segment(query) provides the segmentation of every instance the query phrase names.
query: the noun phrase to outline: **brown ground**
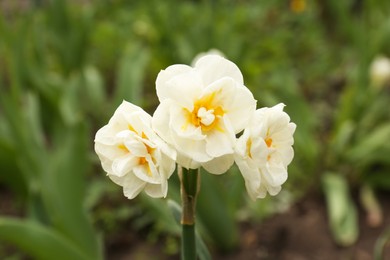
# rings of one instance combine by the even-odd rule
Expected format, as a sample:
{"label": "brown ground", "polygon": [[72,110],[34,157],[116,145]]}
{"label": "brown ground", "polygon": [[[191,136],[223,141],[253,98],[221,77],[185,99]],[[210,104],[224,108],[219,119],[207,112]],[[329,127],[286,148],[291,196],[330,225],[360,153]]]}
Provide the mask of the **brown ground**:
{"label": "brown ground", "polygon": [[[214,252],[213,257],[218,260],[235,260],[239,259],[248,260],[254,259],[269,260],[367,260],[374,259],[373,254],[374,246],[378,238],[386,228],[390,228],[390,193],[382,194],[379,198],[384,214],[383,223],[379,226],[374,228],[369,226],[366,220],[364,211],[359,207],[359,217],[360,233],[358,241],[355,245],[348,247],[341,247],[336,245],[332,240],[327,221],[325,203],[321,195],[307,196],[290,208],[287,212],[275,215],[265,220],[261,225],[256,225],[249,223],[243,223],[241,227],[241,242],[240,247],[236,251],[225,254]],[[178,255],[161,258],[162,247],[157,245],[162,243],[158,242],[152,248],[141,241],[137,242],[133,240],[128,244],[133,246],[125,248],[120,247],[110,247],[108,251],[108,258],[114,260],[141,259],[179,259]],[[390,242],[384,247],[384,260],[390,260]]]}
{"label": "brown ground", "polygon": [[[338,246],[333,242],[327,222],[325,205],[323,199],[319,196],[313,196],[307,197],[293,206],[285,213],[276,215],[263,222],[260,226],[244,226],[242,233],[242,240],[240,250],[230,255],[217,257],[217,259],[269,259],[292,260],[327,260],[332,259],[339,260],[368,260],[373,259],[373,254],[374,246],[379,236],[385,229],[390,227],[390,194],[381,194],[380,199],[384,214],[383,223],[379,226],[375,228],[369,227],[366,220],[364,212],[359,208],[359,217],[360,233],[359,238],[356,244],[350,247],[342,247]],[[384,259],[390,259],[390,245],[388,242],[384,250]]]}
{"label": "brown ground", "polygon": [[[359,207],[360,236],[356,244],[350,247],[341,247],[336,245],[331,238],[330,231],[328,226],[324,201],[321,195],[307,196],[290,208],[287,212],[275,215],[264,221],[259,225],[244,222],[241,226],[241,241],[239,249],[228,254],[213,252],[214,259],[221,260],[234,260],[239,259],[248,260],[252,259],[273,260],[366,260],[373,259],[374,246],[378,238],[386,229],[390,228],[390,193],[383,193],[378,197],[384,213],[383,222],[379,227],[370,227],[367,223],[364,211]],[[165,249],[161,239],[153,245],[147,242],[145,236],[129,232],[122,234],[118,234],[110,240],[106,246],[107,259],[111,260],[179,259],[179,255],[169,256],[163,253]],[[12,202],[12,197],[8,192],[0,191],[0,214],[8,215],[17,213]],[[384,260],[390,260],[390,242],[384,248]],[[10,249],[2,252],[12,252],[16,249]]]}

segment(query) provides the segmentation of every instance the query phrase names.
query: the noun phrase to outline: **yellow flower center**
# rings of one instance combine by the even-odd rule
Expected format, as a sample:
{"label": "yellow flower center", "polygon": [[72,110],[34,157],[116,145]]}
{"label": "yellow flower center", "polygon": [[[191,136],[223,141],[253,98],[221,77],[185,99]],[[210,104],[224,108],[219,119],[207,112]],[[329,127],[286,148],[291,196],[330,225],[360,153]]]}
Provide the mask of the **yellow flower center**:
{"label": "yellow flower center", "polygon": [[267,147],[271,147],[273,141],[272,138],[271,138],[267,136],[265,139],[265,144],[266,142]]}
{"label": "yellow flower center", "polygon": [[215,104],[214,99],[216,93],[214,92],[194,102],[194,110],[190,111],[184,108],[187,119],[185,123],[182,127],[182,130],[185,130],[187,128],[188,124],[192,124],[196,127],[201,127],[202,131],[205,132],[215,129],[220,131],[224,131],[218,125],[219,119],[223,116],[225,112],[220,105]]}
{"label": "yellow flower center", "polygon": [[123,143],[119,144],[117,147],[121,150],[122,150],[127,153],[131,153],[130,152],[127,148]]}
{"label": "yellow flower center", "polygon": [[[153,176],[152,175],[148,161],[147,162],[146,157],[139,157],[139,165],[143,165],[147,164],[148,169],[147,173],[149,176]],[[129,149],[122,143],[117,146],[117,147],[122,150],[126,153],[131,153]],[[145,143],[143,143],[146,148],[147,152],[147,153],[151,155],[154,152],[155,148],[151,147]],[[135,132],[137,135],[137,133],[134,128],[130,125],[128,125],[128,129],[131,131]],[[148,139],[144,132],[142,132],[141,136],[143,140],[144,139],[148,140]],[[154,160],[153,156],[152,155],[152,160]]]}
{"label": "yellow flower center", "polygon": [[252,140],[250,139],[248,139],[246,145],[246,154],[250,157],[248,158],[252,158],[251,150],[252,144]]}

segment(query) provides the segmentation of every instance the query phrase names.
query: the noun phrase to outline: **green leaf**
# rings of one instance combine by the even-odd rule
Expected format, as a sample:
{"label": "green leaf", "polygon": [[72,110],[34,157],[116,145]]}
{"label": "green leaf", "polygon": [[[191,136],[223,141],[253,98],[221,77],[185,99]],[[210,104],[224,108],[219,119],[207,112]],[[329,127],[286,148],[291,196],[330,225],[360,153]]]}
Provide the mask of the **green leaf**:
{"label": "green leaf", "polygon": [[377,157],[372,155],[376,152],[381,149],[387,144],[390,139],[390,123],[386,123],[377,127],[370,133],[366,137],[361,139],[357,144],[348,151],[346,155],[348,159],[354,162],[364,163],[368,163],[375,160]]}
{"label": "green leaf", "polygon": [[229,210],[228,202],[225,194],[227,191],[218,178],[221,176],[216,176],[209,174],[202,174],[201,191],[198,196],[197,209],[197,215],[204,226],[207,233],[216,245],[218,247],[223,250],[227,251],[231,250],[238,245],[238,228],[234,217],[234,213]]}
{"label": "green leaf", "polygon": [[60,129],[60,140],[56,140],[54,150],[51,154],[46,166],[42,181],[42,198],[53,226],[76,244],[79,248],[93,259],[101,259],[101,252],[98,239],[93,229],[92,224],[84,208],[83,200],[85,195],[85,184],[86,173],[88,169],[88,142],[89,140],[85,126],[80,124],[76,127],[68,128],[66,132]]}
{"label": "green leaf", "polygon": [[36,259],[45,260],[50,260],[54,259],[61,260],[67,260],[71,259],[75,260],[92,259],[81,252],[71,243],[57,232],[37,223],[29,221],[25,221],[8,218],[0,218],[0,240],[2,240],[15,245]]}
{"label": "green leaf", "polygon": [[383,253],[386,246],[389,243],[390,239],[390,227],[388,227],[380,236],[377,240],[374,247],[374,260],[383,260],[384,258],[384,253]]}
{"label": "green leaf", "polygon": [[180,225],[181,217],[181,206],[176,202],[172,200],[168,200],[167,204],[168,204],[169,209],[170,209],[172,214],[173,214],[174,219],[178,225],[179,223]]}
{"label": "green leaf", "polygon": [[144,79],[145,69],[149,59],[149,54],[148,50],[143,47],[139,44],[133,45],[129,43],[124,51],[123,55],[119,62],[119,66],[118,70],[116,90],[114,100],[114,104],[119,104],[122,100],[126,100],[133,103],[137,105],[141,105],[142,101],[143,79]]}
{"label": "green leaf", "polygon": [[85,91],[85,96],[88,101],[83,104],[86,106],[85,110],[90,112],[94,112],[96,116],[101,116],[101,112],[103,111],[105,102],[104,84],[102,76],[96,68],[92,66],[86,67],[83,72],[84,74],[85,88],[84,93]]}
{"label": "green leaf", "polygon": [[140,194],[139,199],[141,204],[146,210],[153,219],[156,229],[163,230],[164,232],[168,232],[174,234],[180,234],[180,229],[175,225],[175,221],[172,218],[170,210],[166,203],[161,203],[161,200],[157,200],[154,198],[152,198],[147,195],[143,193],[144,194]]}
{"label": "green leaf", "polygon": [[332,141],[332,145],[330,146],[336,154],[337,155],[341,155],[345,150],[352,137],[354,132],[356,128],[355,124],[350,120],[348,120],[343,122],[337,130],[338,130],[335,135],[334,139]]}
{"label": "green leaf", "polygon": [[322,184],[325,195],[327,206],[329,221],[333,237],[338,244],[344,246],[348,246],[354,243],[358,237],[358,227],[357,212],[354,204],[350,196],[347,181],[339,174],[331,173],[327,173],[322,176]]}
{"label": "green leaf", "polygon": [[68,81],[64,85],[65,90],[62,96],[59,104],[61,113],[63,120],[66,124],[70,126],[81,120],[82,116],[81,112],[81,108],[82,100],[80,96],[80,89],[82,84],[80,74],[72,74]]}

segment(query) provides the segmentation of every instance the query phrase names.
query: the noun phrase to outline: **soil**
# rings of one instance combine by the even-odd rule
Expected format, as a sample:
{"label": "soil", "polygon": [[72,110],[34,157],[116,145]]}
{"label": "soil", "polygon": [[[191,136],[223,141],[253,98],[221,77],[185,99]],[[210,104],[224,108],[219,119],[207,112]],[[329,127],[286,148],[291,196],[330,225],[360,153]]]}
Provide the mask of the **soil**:
{"label": "soil", "polygon": [[[381,224],[375,227],[370,226],[364,211],[357,202],[359,213],[359,221],[360,231],[358,240],[354,245],[347,247],[342,247],[335,244],[332,239],[328,223],[324,199],[320,194],[306,196],[289,208],[286,212],[274,215],[258,224],[251,222],[241,224],[241,241],[238,249],[228,253],[212,252],[213,259],[222,260],[252,259],[271,260],[365,260],[374,259],[373,255],[374,247],[378,239],[384,231],[390,229],[390,193],[382,193],[378,196],[383,212],[383,220]],[[157,239],[155,243],[148,242],[145,233],[139,234],[129,232],[111,237],[105,241],[107,260],[179,259],[177,254],[172,255],[166,254],[166,238]],[[13,198],[9,193],[0,189],[0,215],[19,215],[12,202]],[[390,260],[390,241],[383,248],[383,260]],[[1,253],[15,253],[15,248],[11,247]]]}
{"label": "soil", "polygon": [[[390,227],[390,193],[379,195],[379,199],[383,212],[383,220],[381,224],[375,227],[370,226],[367,221],[366,214],[357,201],[359,216],[359,239],[354,245],[347,247],[342,247],[335,244],[331,236],[326,212],[325,201],[321,195],[308,195],[293,205],[286,212],[275,215],[265,220],[261,224],[241,223],[241,239],[239,249],[225,254],[217,252],[212,253],[213,259],[222,260],[235,260],[239,259],[248,260],[252,259],[269,260],[369,260],[374,259],[374,247],[381,234]],[[160,241],[151,246],[143,241],[131,241],[131,247],[108,247],[108,259],[116,260],[139,259],[180,259],[178,255],[161,257],[162,247]],[[383,252],[384,260],[390,260],[390,242],[385,245]]]}
{"label": "soil", "polygon": [[[376,227],[370,226],[363,209],[359,207],[359,236],[358,240],[354,245],[347,247],[343,247],[336,245],[332,239],[328,223],[324,199],[319,195],[308,196],[303,199],[291,207],[288,211],[281,214],[277,214],[266,220],[262,224],[257,226],[249,225],[244,225],[242,231],[242,238],[240,248],[237,252],[222,256],[218,256],[216,259],[256,259],[305,260],[327,260],[331,259],[340,260],[367,260],[374,259],[373,253],[375,244],[382,233],[390,227],[390,194],[381,194],[379,197],[383,212],[383,220],[381,224]],[[383,259],[390,259],[390,243],[388,242],[383,251]]]}

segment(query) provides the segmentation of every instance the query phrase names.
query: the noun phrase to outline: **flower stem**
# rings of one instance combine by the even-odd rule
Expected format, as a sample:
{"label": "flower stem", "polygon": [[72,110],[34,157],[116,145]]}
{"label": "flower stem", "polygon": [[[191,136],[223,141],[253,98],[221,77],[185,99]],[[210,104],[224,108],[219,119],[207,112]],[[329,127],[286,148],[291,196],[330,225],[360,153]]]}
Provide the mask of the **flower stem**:
{"label": "flower stem", "polygon": [[181,186],[182,212],[181,225],[182,223],[182,260],[195,260],[196,258],[195,228],[195,217],[196,201],[199,190],[200,185],[200,176],[199,169],[184,169],[179,166],[178,170]]}

